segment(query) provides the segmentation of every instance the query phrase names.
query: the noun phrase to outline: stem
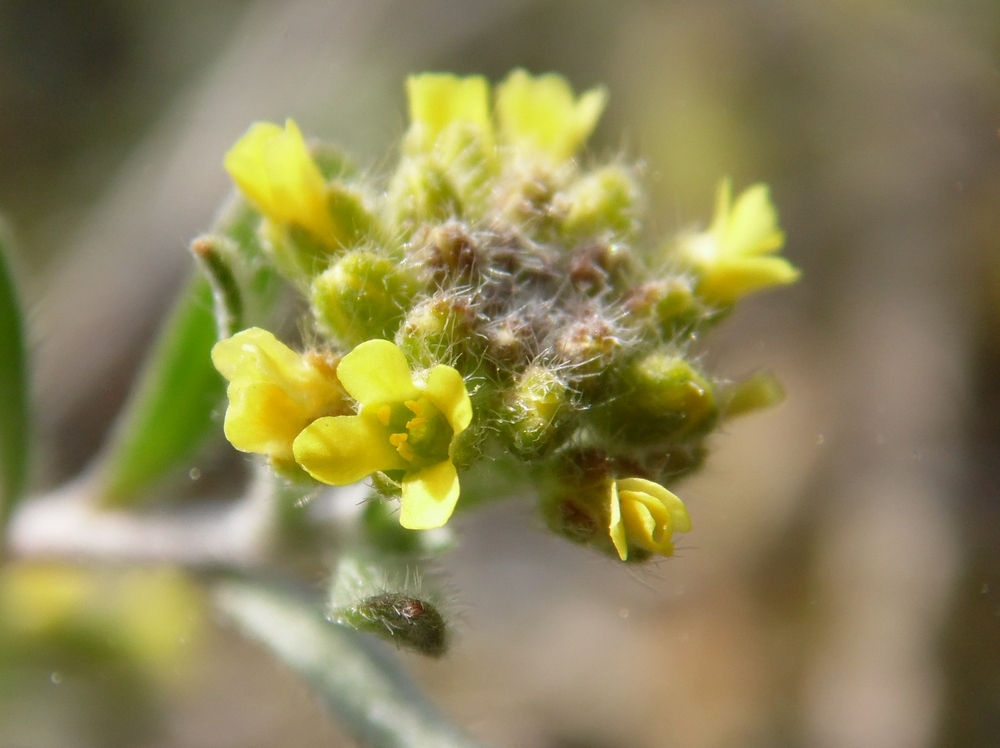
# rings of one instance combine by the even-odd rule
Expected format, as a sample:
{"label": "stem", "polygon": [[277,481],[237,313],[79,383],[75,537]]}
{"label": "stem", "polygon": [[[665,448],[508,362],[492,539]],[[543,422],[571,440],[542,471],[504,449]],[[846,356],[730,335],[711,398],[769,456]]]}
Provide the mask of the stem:
{"label": "stem", "polygon": [[230,337],[243,327],[243,304],[239,287],[226,256],[224,245],[231,242],[223,236],[206,235],[192,241],[191,250],[205,274],[212,289],[219,340]]}
{"label": "stem", "polygon": [[374,748],[476,748],[476,744],[458,730],[429,702],[400,668],[376,643],[359,633],[326,620],[317,609],[302,600],[276,589],[247,581],[227,580],[216,584],[213,595],[214,604],[235,622],[244,633],[265,645],[282,661],[309,683],[350,734],[362,745]]}

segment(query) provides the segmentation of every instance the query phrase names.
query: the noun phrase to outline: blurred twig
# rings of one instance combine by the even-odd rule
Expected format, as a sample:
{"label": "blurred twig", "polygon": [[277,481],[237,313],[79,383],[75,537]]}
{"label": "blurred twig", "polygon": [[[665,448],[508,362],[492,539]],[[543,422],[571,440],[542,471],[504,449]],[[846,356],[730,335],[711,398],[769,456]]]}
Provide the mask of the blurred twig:
{"label": "blurred twig", "polygon": [[326,620],[311,606],[283,592],[249,582],[227,581],[216,584],[213,602],[247,634],[267,646],[276,656],[309,682],[346,729],[363,745],[385,748],[474,748],[475,744],[449,723],[409,680],[399,666],[363,635]]}

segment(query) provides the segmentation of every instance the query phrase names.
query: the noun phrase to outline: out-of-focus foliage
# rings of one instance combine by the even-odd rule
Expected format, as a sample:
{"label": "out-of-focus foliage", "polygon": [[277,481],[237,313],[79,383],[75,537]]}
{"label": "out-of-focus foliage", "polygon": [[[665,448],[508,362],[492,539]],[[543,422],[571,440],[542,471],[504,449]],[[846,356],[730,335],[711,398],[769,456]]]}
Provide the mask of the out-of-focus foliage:
{"label": "out-of-focus foliage", "polygon": [[25,337],[24,321],[11,263],[12,248],[7,228],[0,222],[0,528],[3,528],[15,505],[25,491],[28,471],[30,433],[29,414],[28,354]]}
{"label": "out-of-focus foliage", "polygon": [[[609,564],[524,530],[526,510],[489,508],[462,520],[463,544],[447,564],[467,619],[446,659],[413,667],[453,714],[497,745],[854,745],[992,746],[996,742],[1000,664],[995,594],[1000,589],[997,454],[998,276],[995,272],[1000,194],[996,82],[1000,5],[980,0],[906,0],[748,3],[735,0],[529,1],[477,28],[467,18],[485,3],[365,3],[382,14],[366,26],[366,10],[319,17],[309,2],[256,6],[257,20],[285,6],[308,22],[281,17],[280,34],[235,20],[249,3],[65,4],[24,1],[4,3],[1,44],[0,85],[2,142],[21,146],[0,149],[3,200],[27,242],[29,268],[71,245],[77,223],[144,132],[187,82],[196,87],[186,99],[209,110],[217,93],[200,82],[228,69],[233,90],[254,91],[253,80],[319,97],[349,78],[353,94],[330,103],[343,118],[281,103],[218,101],[240,121],[199,157],[221,185],[221,166],[211,159],[255,117],[298,117],[304,128],[350,147],[402,134],[405,105],[396,83],[409,70],[480,72],[497,81],[512,67],[563,72],[579,91],[603,84],[613,95],[592,140],[598,155],[644,156],[654,231],[704,230],[717,178],[728,172],[736,185],[767,181],[787,234],[787,252],[809,282],[747,304],[713,343],[712,368],[736,376],[762,365],[773,366],[787,387],[787,403],[769,415],[728,425],[701,477],[685,485],[696,530],[675,559],[631,582]],[[202,707],[173,714],[166,745],[188,745],[224,734],[231,743],[329,745],[331,729],[300,690],[251,650],[222,637],[205,661],[226,675],[189,694]],[[119,348],[109,377],[68,376],[63,399],[46,395],[48,464],[66,476],[94,451],[119,402],[138,347]],[[53,682],[39,669],[20,679],[21,713],[49,726]],[[206,222],[199,217],[149,239],[181,248]],[[158,296],[129,318],[149,337]],[[135,184],[150,182],[148,151],[129,161]],[[750,401],[773,399],[773,380],[755,379]],[[5,19],[46,13],[49,25],[24,27]],[[99,330],[71,330],[93,352]],[[114,728],[108,721],[90,742],[105,745]],[[339,52],[335,67],[317,62],[329,48]],[[541,380],[536,404],[542,413],[550,402]],[[188,120],[174,108],[170,132]],[[163,195],[164,203],[184,204],[183,195]],[[357,118],[382,106],[385,118]],[[234,29],[245,54],[228,45]],[[188,186],[204,178],[188,166]],[[135,245],[106,247],[127,256]]]}

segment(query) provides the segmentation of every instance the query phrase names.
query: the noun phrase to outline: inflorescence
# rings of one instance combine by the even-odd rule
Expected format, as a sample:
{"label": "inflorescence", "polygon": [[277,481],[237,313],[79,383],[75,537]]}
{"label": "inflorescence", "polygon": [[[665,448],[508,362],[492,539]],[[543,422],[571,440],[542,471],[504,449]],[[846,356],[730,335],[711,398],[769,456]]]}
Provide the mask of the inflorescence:
{"label": "inflorescence", "polygon": [[342,486],[369,477],[378,494],[401,503],[400,524],[409,529],[442,527],[462,500],[462,475],[485,465],[531,481],[539,493],[543,516],[555,532],[630,562],[673,553],[673,534],[691,529],[686,507],[666,486],[699,466],[706,454],[705,438],[727,417],[774,403],[781,388],[764,374],[736,384],[714,379],[694,359],[691,345],[747,294],[797,280],[798,270],[776,253],[785,241],[765,185],[752,186],[734,199],[728,181],[722,181],[711,226],[639,249],[643,197],[635,167],[618,158],[590,165],[577,158],[607,103],[603,88],[575,96],[563,77],[533,77],[518,69],[492,92],[484,78],[422,73],[407,80],[410,118],[398,165],[386,183],[354,171],[327,145],[307,146],[296,124],[255,123],[226,155],[225,166],[254,213],[255,231],[247,239],[309,304],[303,327],[314,346],[299,354],[257,326],[237,332],[216,344],[212,360],[229,382],[225,434],[237,449],[266,455],[275,469],[291,477]]}

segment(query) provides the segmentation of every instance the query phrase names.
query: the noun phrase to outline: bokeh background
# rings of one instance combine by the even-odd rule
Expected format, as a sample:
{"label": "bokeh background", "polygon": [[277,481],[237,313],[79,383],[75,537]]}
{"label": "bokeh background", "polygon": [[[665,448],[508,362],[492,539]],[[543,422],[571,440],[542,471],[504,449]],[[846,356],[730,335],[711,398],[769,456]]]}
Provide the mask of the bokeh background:
{"label": "bokeh background", "polygon": [[[1000,5],[993,0],[257,0],[88,0],[1,0],[0,5],[0,206],[20,240],[19,265],[31,311],[39,443],[34,487],[46,491],[82,472],[101,446],[159,321],[190,268],[185,246],[208,223],[228,188],[220,157],[253,120],[295,117],[305,131],[339,144],[377,171],[406,125],[402,82],[407,72],[438,69],[501,78],[513,67],[564,73],[579,90],[604,83],[611,103],[590,145],[595,153],[641,159],[650,196],[648,226],[651,237],[708,221],[716,180],[729,173],[737,187],[768,182],[788,236],[786,255],[804,271],[799,285],[749,300],[705,345],[709,370],[735,377],[765,365],[778,373],[789,391],[784,406],[731,424],[702,473],[678,487],[696,523],[677,558],[629,569],[547,535],[527,499],[458,518],[461,547],[442,562],[460,632],[452,653],[440,662],[402,656],[444,710],[490,745],[532,748],[805,746],[857,748],[994,747],[1000,739]],[[168,677],[146,678],[124,666],[65,665],[57,651],[15,667],[0,659],[0,746],[349,746],[303,685],[260,650],[206,615],[192,641],[178,648]],[[177,579],[157,570],[160,591],[196,608]],[[116,600],[131,581],[119,571],[101,581]]]}

